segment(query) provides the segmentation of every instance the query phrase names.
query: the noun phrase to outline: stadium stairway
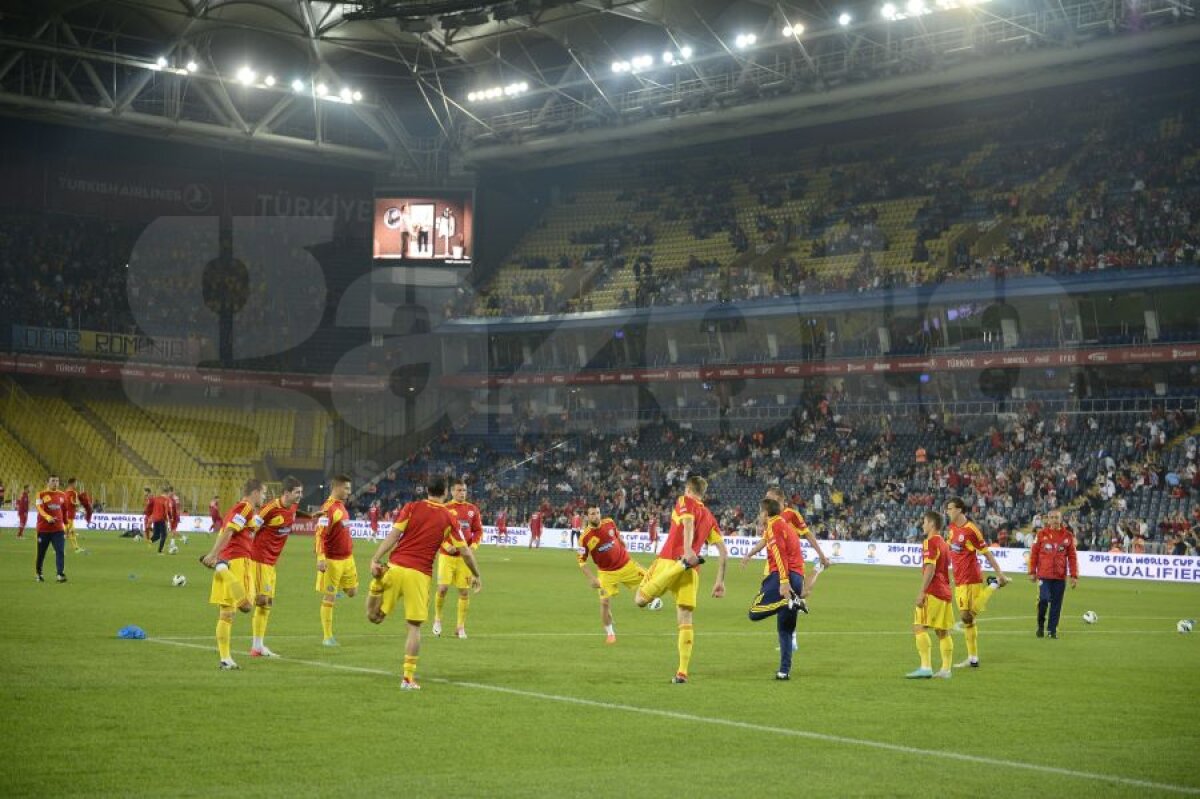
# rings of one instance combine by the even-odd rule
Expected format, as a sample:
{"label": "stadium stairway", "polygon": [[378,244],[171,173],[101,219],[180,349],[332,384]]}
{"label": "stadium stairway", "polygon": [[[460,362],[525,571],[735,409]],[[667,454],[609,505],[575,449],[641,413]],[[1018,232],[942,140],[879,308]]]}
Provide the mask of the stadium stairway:
{"label": "stadium stairway", "polygon": [[138,473],[147,477],[161,478],[161,474],[138,453],[118,436],[115,430],[109,425],[90,408],[78,400],[74,400],[70,404],[71,408],[82,418],[112,447],[134,466]]}

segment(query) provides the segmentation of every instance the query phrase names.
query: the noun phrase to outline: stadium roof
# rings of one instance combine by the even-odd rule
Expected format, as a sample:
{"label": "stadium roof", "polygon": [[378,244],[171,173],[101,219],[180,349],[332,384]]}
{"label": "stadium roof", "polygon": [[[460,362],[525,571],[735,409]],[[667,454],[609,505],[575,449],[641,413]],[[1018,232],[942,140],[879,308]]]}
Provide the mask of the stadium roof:
{"label": "stadium roof", "polygon": [[0,111],[328,161],[423,177],[442,177],[466,166],[521,168],[594,158],[610,152],[615,139],[628,152],[742,136],[749,125],[768,131],[1200,61],[1194,0],[1143,0],[1135,6],[1086,0],[878,0],[779,2],[771,0],[502,0],[369,0],[353,3],[300,0],[128,0],[84,2],[28,0],[8,6],[0,20]]}

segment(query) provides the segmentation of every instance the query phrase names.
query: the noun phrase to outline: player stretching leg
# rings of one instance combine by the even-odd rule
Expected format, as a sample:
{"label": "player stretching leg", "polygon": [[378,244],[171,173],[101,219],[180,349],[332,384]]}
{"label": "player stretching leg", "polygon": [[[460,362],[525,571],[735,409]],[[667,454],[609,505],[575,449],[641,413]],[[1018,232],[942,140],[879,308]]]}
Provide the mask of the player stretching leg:
{"label": "player stretching leg", "polygon": [[[921,663],[920,667],[906,675],[909,679],[932,678],[951,678],[954,643],[949,631],[954,623],[948,568],[949,547],[940,534],[943,524],[942,516],[932,510],[923,514],[922,525],[924,534],[922,584],[916,599],[913,620],[913,630]],[[929,629],[933,629],[939,640],[941,668],[936,674],[932,671]]]}
{"label": "player stretching leg", "polygon": [[[438,560],[437,591],[435,598],[435,617],[432,628],[434,636],[440,636],[442,631],[442,616],[446,596],[450,586],[454,586],[458,591],[456,636],[461,639],[467,638],[465,626],[469,608],[470,596],[471,573],[456,547],[443,542]],[[451,484],[452,501],[445,505],[456,517],[460,539],[464,540],[472,551],[477,549],[483,536],[480,508],[467,501],[467,488],[464,480],[456,479]]]}
{"label": "player stretching leg", "polygon": [[[606,644],[616,644],[616,638],[610,604],[610,600],[618,594],[621,584],[635,591],[645,579],[646,572],[639,564],[631,559],[614,521],[610,518],[602,518],[599,506],[592,505],[587,508],[586,523],[579,541],[578,565],[591,586],[599,592],[602,623],[606,634]],[[663,604],[661,598],[655,597],[647,606],[651,610],[660,610]],[[597,567],[598,574],[594,574],[587,566],[589,555]]]}
{"label": "player stretching leg", "polygon": [[459,520],[443,503],[447,486],[442,478],[433,478],[427,487],[427,499],[409,503],[402,509],[388,535],[370,560],[372,577],[366,609],[368,621],[380,625],[394,609],[397,601],[402,598],[407,630],[401,690],[419,690],[420,686],[416,679],[416,671],[420,650],[420,627],[428,616],[429,590],[434,560],[444,542],[458,551],[471,574],[471,584],[477,594],[483,588],[474,554],[467,542],[459,537]]}
{"label": "player stretching leg", "polygon": [[[780,664],[774,679],[789,680],[794,647],[796,624],[804,586],[803,561],[799,537],[794,526],[781,516],[782,509],[779,501],[771,496],[761,500],[758,521],[763,530],[763,542],[768,550],[767,563],[769,571],[748,613],[749,620],[757,622],[775,615],[780,653]],[[747,557],[741,562],[749,562]]]}
{"label": "player stretching leg", "polygon": [[[977,525],[965,516],[965,504],[962,499],[955,497],[947,500],[944,509],[948,519],[948,541],[955,585],[954,594],[965,636],[968,658],[956,664],[955,668],[968,667],[979,668],[977,617],[985,611],[990,597],[995,590],[1008,584],[1010,580],[1003,572]],[[997,577],[984,584],[977,554],[983,554]]]}
{"label": "player stretching leg", "polygon": [[672,513],[670,530],[659,557],[653,562],[634,600],[639,607],[645,607],[668,590],[676,600],[678,631],[677,647],[679,656],[678,669],[671,682],[678,684],[688,683],[688,671],[694,643],[693,616],[698,596],[699,580],[700,550],[706,543],[715,545],[719,553],[718,572],[712,592],[714,599],[725,596],[724,578],[727,565],[728,552],[715,519],[703,502],[708,482],[700,476],[691,476],[686,482],[684,495],[679,498]]}
{"label": "player stretching leg", "polygon": [[235,608],[244,613],[250,613],[254,607],[250,597],[256,594],[251,557],[253,542],[250,526],[263,499],[264,487],[261,481],[251,478],[244,485],[242,499],[231,508],[224,518],[221,531],[217,536],[209,553],[201,558],[201,564],[214,569],[209,603],[217,605],[219,610],[216,634],[220,670],[234,670],[240,668],[231,655],[232,626]]}
{"label": "player stretching leg", "polygon": [[63,517],[66,539],[71,545],[74,554],[83,554],[87,552],[79,544],[75,531],[75,518],[79,502],[79,496],[77,486],[77,478],[69,477],[67,481],[67,486],[64,492],[64,502]]}

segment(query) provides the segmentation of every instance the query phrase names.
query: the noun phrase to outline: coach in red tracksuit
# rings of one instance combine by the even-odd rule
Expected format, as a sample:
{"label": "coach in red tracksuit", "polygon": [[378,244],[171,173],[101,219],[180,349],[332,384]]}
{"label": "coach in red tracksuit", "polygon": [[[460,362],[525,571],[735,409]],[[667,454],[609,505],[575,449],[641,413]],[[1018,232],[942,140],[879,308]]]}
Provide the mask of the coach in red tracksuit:
{"label": "coach in red tracksuit", "polygon": [[[1047,516],[1047,523],[1039,532],[1031,550],[1029,568],[1031,580],[1040,584],[1037,618],[1037,637],[1043,637],[1047,631],[1051,639],[1057,639],[1057,631],[1068,575],[1072,589],[1076,587],[1078,579],[1078,566],[1074,534],[1062,521],[1062,513],[1052,510]],[[1046,624],[1048,609],[1049,613],[1048,628]]]}

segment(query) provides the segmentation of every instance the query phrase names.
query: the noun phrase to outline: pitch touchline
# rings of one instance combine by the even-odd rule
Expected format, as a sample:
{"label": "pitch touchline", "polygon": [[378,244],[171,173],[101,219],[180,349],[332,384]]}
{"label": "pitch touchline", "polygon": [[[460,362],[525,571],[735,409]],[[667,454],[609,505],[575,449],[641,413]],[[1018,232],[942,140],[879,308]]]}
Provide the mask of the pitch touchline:
{"label": "pitch touchline", "polygon": [[[601,638],[602,634],[589,632],[530,632],[526,633],[497,633],[471,634],[471,638],[476,640],[573,637],[588,638]],[[823,636],[895,636],[912,637],[912,632],[891,630],[881,631],[801,631],[799,633],[800,640],[810,637]],[[1072,635],[1177,635],[1173,630],[1090,630],[1073,631]],[[729,637],[762,637],[762,633],[750,631],[704,631],[703,638]],[[405,638],[405,633],[339,633],[337,638]],[[212,634],[200,636],[156,636],[157,641],[212,641]],[[619,638],[647,637],[676,639],[676,633],[640,633],[622,633]],[[1031,636],[1027,630],[988,630],[988,636]],[[312,634],[270,635],[271,640],[316,640]],[[233,635],[234,640],[249,640],[251,635]],[[423,636],[423,640],[429,640],[429,636]],[[455,636],[446,636],[451,640]]]}
{"label": "pitch touchline", "polygon": [[[479,683],[441,678],[423,678],[427,682],[579,706],[618,711],[780,735],[892,752],[1070,777],[1081,779],[1114,783],[1134,787],[1195,795],[1200,795],[1200,788],[1137,779],[967,754],[923,749],[878,741],[763,725],[652,708],[620,704]],[[393,677],[399,675],[380,669],[281,657],[278,661],[348,672]],[[150,642],[173,646],[212,651],[212,646],[165,639],[147,638]]]}

